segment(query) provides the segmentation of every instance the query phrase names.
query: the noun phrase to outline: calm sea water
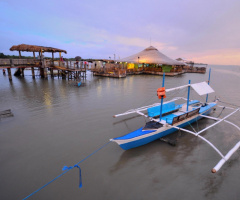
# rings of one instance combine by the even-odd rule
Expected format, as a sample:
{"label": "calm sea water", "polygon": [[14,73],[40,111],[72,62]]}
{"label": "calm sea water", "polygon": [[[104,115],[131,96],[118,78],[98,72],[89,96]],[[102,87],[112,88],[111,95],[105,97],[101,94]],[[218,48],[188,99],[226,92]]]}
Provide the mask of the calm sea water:
{"label": "calm sea water", "polygon": [[[7,200],[21,199],[27,196],[60,174],[64,165],[71,166],[78,162],[109,141],[109,139],[123,135],[144,125],[145,119],[134,115],[117,118],[112,118],[113,115],[135,108],[157,102],[156,92],[157,88],[161,87],[162,77],[146,75],[130,76],[124,79],[118,79],[95,77],[88,73],[86,83],[79,88],[74,86],[74,82],[57,78],[44,80],[39,78],[33,79],[28,71],[24,78],[13,77],[12,83],[0,72],[0,110],[11,109],[15,117],[1,119],[0,124],[0,200]],[[237,151],[218,173],[212,175],[211,170],[220,160],[220,156],[204,142],[189,134],[177,132],[171,136],[178,139],[178,145],[174,147],[160,141],[156,141],[149,144],[132,150],[124,151],[116,143],[111,143],[101,150],[80,164],[82,171],[83,189],[78,189],[79,175],[78,169],[73,169],[30,198],[48,200],[59,199],[112,199],[116,200],[127,199],[146,199],[150,200],[163,199],[200,199],[227,199],[236,200],[240,199],[240,151]],[[224,101],[234,104],[240,105],[240,66],[212,66],[211,85],[217,93],[210,95],[209,100],[213,100],[215,95]],[[202,134],[221,150],[225,154],[240,138],[240,133],[236,128],[224,123],[220,124]],[[166,88],[174,87],[185,84],[191,79],[192,83],[207,80],[209,74],[185,74],[175,77],[166,77]],[[214,122],[207,119],[203,119],[192,125],[196,129],[201,129]],[[240,112],[229,119],[240,126]],[[187,91],[183,90],[175,95],[186,97]],[[211,116],[218,116],[222,110],[218,108]],[[229,111],[225,110],[221,116],[227,115]],[[191,99],[198,97],[192,92]],[[174,95],[169,94],[168,99]],[[204,96],[199,100],[204,100]]]}

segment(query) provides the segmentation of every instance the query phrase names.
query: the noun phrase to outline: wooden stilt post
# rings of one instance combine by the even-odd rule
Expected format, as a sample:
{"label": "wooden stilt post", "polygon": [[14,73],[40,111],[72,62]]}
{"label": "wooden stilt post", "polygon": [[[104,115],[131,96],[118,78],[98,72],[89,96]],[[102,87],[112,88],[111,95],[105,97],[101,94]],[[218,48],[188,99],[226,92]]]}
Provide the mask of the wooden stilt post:
{"label": "wooden stilt post", "polygon": [[35,76],[34,67],[31,67],[32,74],[32,78],[35,79]]}
{"label": "wooden stilt post", "polygon": [[62,79],[66,79],[66,75],[64,70],[62,70]]}
{"label": "wooden stilt post", "polygon": [[50,72],[52,79],[54,77],[53,70],[53,68],[50,68]]}
{"label": "wooden stilt post", "polygon": [[[24,76],[23,68],[21,69],[22,68],[18,68],[19,73],[18,77],[19,76],[22,74]],[[21,51],[19,51],[19,59],[21,59]]]}
{"label": "wooden stilt post", "polygon": [[40,74],[41,78],[44,78],[45,77],[44,68],[44,60],[42,58],[42,50],[39,52],[41,65],[40,68]]}
{"label": "wooden stilt post", "polygon": [[58,72],[58,79],[59,77],[60,73],[59,75],[59,69]]}
{"label": "wooden stilt post", "polygon": [[40,68],[40,74],[41,78],[44,78],[44,70],[41,66]]}
{"label": "wooden stilt post", "polygon": [[52,64],[54,67],[54,52],[52,52]]}
{"label": "wooden stilt post", "polygon": [[7,68],[8,73],[9,81],[12,81],[11,68]]}
{"label": "wooden stilt post", "polygon": [[54,62],[54,52],[52,52],[52,61],[50,71],[52,79],[54,76],[53,72]]}
{"label": "wooden stilt post", "polygon": [[23,77],[24,77],[24,69],[26,68],[21,68],[21,72]]}
{"label": "wooden stilt post", "polygon": [[[32,74],[32,78],[35,79],[35,76],[34,67],[31,67]],[[33,52],[34,62],[35,60],[35,52]]]}

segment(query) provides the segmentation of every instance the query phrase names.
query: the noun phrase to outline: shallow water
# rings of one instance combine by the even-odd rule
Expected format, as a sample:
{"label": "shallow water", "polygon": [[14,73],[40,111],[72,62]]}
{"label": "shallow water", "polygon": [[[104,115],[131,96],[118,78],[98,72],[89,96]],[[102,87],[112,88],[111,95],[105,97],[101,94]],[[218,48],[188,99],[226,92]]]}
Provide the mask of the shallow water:
{"label": "shallow water", "polygon": [[[113,115],[135,108],[157,102],[156,92],[157,88],[161,87],[162,77],[147,75],[129,76],[124,79],[93,77],[89,71],[84,85],[79,88],[74,86],[74,82],[57,78],[44,80],[39,78],[33,79],[28,71],[24,78],[13,77],[12,83],[0,72],[0,110],[12,109],[14,117],[1,119],[0,126],[0,199],[21,199],[27,196],[60,174],[63,166],[72,166],[108,142],[110,138],[121,136],[144,125],[145,119],[134,115],[117,118],[112,118]],[[240,199],[240,151],[237,151],[218,173],[214,174],[210,172],[220,159],[219,155],[205,143],[189,134],[177,132],[171,136],[178,139],[178,145],[174,147],[160,141],[156,141],[149,144],[132,150],[124,151],[116,143],[111,143],[101,150],[80,164],[82,171],[83,189],[78,189],[79,173],[77,169],[72,170],[28,199],[36,199],[146,199]],[[209,100],[213,100],[215,95],[224,101],[240,105],[240,96],[239,92],[240,80],[240,66],[212,66],[211,86],[217,92],[209,96]],[[221,150],[225,154],[240,138],[240,133],[233,127],[224,123],[220,124],[202,134]],[[166,77],[165,88],[186,84],[190,78],[193,83],[206,80],[209,74],[185,74],[175,77]],[[192,125],[196,129],[201,129],[212,123],[211,120],[203,119]],[[240,126],[240,112],[229,119]],[[186,96],[187,89],[177,93],[177,96]],[[218,116],[222,110],[218,108],[211,116]],[[197,95],[191,92],[191,98],[194,99]],[[174,94],[168,94],[167,100],[171,98]],[[225,115],[230,112],[225,110],[221,116]],[[204,101],[205,97],[199,99]]]}

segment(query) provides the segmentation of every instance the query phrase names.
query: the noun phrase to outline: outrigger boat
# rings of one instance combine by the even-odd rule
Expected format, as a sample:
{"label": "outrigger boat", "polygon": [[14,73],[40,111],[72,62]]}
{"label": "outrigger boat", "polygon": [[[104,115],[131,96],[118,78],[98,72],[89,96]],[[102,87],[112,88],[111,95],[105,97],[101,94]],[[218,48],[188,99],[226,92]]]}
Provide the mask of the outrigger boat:
{"label": "outrigger boat", "polygon": [[[142,107],[135,109],[130,110],[120,114],[116,115],[112,117],[118,117],[126,115],[135,113],[144,116],[150,120],[145,126],[138,129],[137,130],[123,136],[111,139],[109,140],[117,143],[122,149],[127,150],[144,145],[168,135],[176,131],[176,130],[180,130],[191,134],[203,140],[211,146],[222,158],[216,166],[212,170],[213,173],[217,172],[222,166],[233,154],[240,146],[240,141],[224,156],[210,141],[200,135],[200,134],[223,121],[232,125],[240,131],[239,127],[231,122],[226,120],[229,117],[240,110],[240,108],[236,109],[228,107],[225,108],[234,110],[232,112],[223,118],[216,118],[207,115],[217,106],[218,99],[208,103],[208,94],[215,91],[209,86],[210,80],[210,75],[211,71],[210,69],[208,83],[206,82],[191,84],[191,81],[189,79],[189,84],[174,88],[169,89],[165,89],[164,85],[165,75],[163,77],[162,88],[157,89],[157,94],[162,103],[156,103],[152,105]],[[202,118],[206,118],[211,119],[217,121],[209,126],[197,132],[188,130],[183,127],[190,125],[194,122]],[[166,92],[178,90],[184,88],[188,88],[188,95],[187,99],[182,97],[178,97],[171,100],[167,102],[163,103],[163,100],[166,96]],[[189,101],[190,92],[190,88],[192,88],[200,95],[206,95],[206,104],[196,100]],[[184,104],[177,104],[176,101],[182,99],[188,102]],[[147,111],[147,114],[143,113]]]}

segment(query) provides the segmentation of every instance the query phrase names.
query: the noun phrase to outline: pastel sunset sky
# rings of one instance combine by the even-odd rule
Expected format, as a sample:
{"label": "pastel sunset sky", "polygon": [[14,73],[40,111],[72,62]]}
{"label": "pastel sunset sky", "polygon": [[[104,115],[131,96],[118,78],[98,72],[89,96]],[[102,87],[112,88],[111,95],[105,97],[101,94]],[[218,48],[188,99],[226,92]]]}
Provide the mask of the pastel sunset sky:
{"label": "pastel sunset sky", "polygon": [[[116,59],[126,57],[139,52],[151,45],[155,47],[164,54],[171,58],[175,59],[180,57],[189,60],[210,64],[240,65],[240,0],[120,0],[70,0],[66,1],[60,0],[44,0],[40,1],[24,0],[19,1],[13,0],[0,0],[0,35],[1,41],[0,52],[9,55],[18,55],[18,52],[12,52],[8,49],[13,45],[28,44],[54,47],[66,50],[69,53],[63,56],[68,58],[78,56],[85,58],[107,59],[116,55]],[[25,52],[21,55],[33,55]]]}

